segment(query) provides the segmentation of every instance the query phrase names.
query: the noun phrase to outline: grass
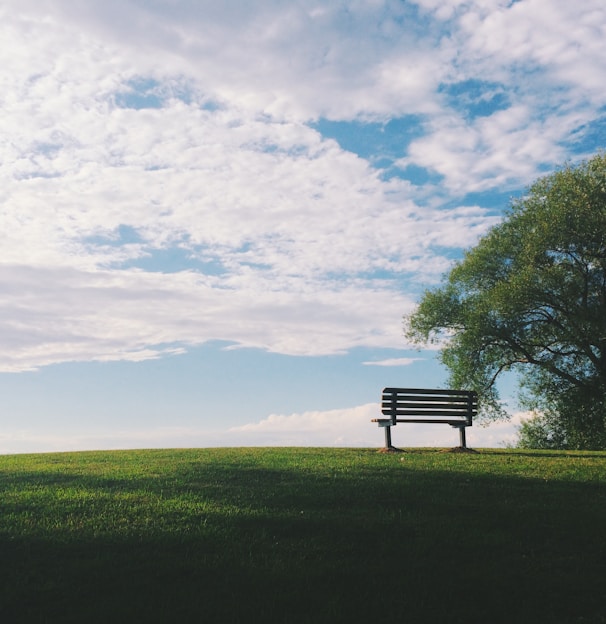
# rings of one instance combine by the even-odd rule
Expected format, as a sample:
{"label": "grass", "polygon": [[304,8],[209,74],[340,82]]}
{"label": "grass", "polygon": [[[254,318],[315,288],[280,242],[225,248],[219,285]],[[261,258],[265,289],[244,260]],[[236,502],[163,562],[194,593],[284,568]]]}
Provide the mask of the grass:
{"label": "grass", "polygon": [[606,453],[561,453],[487,450],[477,454],[453,454],[421,449],[396,456],[363,449],[270,449],[266,448],[99,452],[0,456],[0,621],[5,623],[238,622],[332,623],[343,622],[538,623],[606,623]]}

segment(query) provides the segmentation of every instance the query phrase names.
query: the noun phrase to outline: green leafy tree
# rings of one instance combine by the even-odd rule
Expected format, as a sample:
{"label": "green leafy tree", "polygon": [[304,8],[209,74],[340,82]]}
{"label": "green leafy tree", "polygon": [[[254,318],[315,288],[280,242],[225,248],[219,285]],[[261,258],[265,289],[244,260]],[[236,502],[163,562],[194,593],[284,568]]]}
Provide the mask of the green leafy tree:
{"label": "green leafy tree", "polygon": [[523,419],[518,431],[518,440],[517,444],[518,448],[560,450],[568,448],[568,443],[565,430],[562,423],[554,412],[542,412],[528,419]]}
{"label": "green leafy tree", "polygon": [[425,292],[416,311],[407,318],[407,337],[418,344],[440,342],[442,360],[450,372],[450,383],[456,387],[475,389],[480,394],[480,412],[485,420],[506,416],[500,402],[496,382],[504,372],[513,371],[521,382],[523,403],[541,415],[535,423],[535,433],[563,448],[606,448],[606,155],[600,154],[576,166],[567,166],[537,181],[523,198],[513,202],[503,221],[482,238],[445,277],[441,287]]}

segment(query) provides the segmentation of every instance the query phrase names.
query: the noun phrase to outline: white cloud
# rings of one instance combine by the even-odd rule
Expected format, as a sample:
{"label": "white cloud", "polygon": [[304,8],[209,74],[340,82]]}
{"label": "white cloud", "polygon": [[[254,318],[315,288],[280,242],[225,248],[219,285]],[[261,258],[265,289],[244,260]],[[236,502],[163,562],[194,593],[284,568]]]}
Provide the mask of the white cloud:
{"label": "white cloud", "polygon": [[229,446],[230,437],[224,432],[207,429],[183,427],[159,427],[151,429],[121,429],[109,432],[101,430],[75,433],[59,432],[50,433],[38,430],[18,429],[0,432],[0,454],[38,453],[98,450],[109,450],[151,448],[204,448]]}
{"label": "white cloud", "polygon": [[467,192],[487,191],[495,188],[514,189],[531,181],[537,174],[537,163],[560,162],[565,159],[565,150],[561,143],[582,123],[578,116],[573,116],[570,120],[556,117],[543,120],[533,119],[533,112],[526,106],[514,106],[485,117],[480,117],[470,124],[458,116],[450,114],[435,117],[432,123],[432,132],[412,143],[407,157],[401,159],[400,166],[405,167],[411,164],[419,165],[435,171],[444,176],[444,184],[454,194],[461,195]]}
{"label": "white cloud", "polygon": [[[421,40],[429,35],[427,28],[402,32],[401,20],[409,11],[405,5],[386,6],[382,3],[348,3],[347,7],[328,5],[318,11],[316,2],[291,3],[280,0],[244,5],[240,2],[195,2],[175,1],[166,6],[145,4],[129,0],[98,2],[85,1],[75,5],[67,0],[57,0],[43,4],[33,0],[7,1],[12,14],[24,18],[31,29],[37,20],[56,30],[64,29],[66,40],[60,48],[69,47],[75,33],[83,33],[95,43],[101,42],[112,50],[114,62],[129,58],[129,65],[144,73],[193,76],[200,87],[222,100],[239,103],[242,108],[287,117],[312,118],[318,115],[350,119],[360,114],[361,106],[373,115],[390,113],[395,102],[401,111],[425,107],[423,98],[397,98],[391,83],[374,84],[381,74],[378,69],[394,47],[401,55],[418,50]],[[418,87],[435,79],[431,73],[419,73],[413,84]]]}
{"label": "white cloud", "polygon": [[[13,428],[0,431],[0,455],[27,452],[76,451],[80,450],[146,448],[192,448],[266,446],[281,446],[381,448],[384,443],[384,431],[371,420],[380,416],[380,404],[371,403],[348,408],[288,414],[272,414],[262,420],[231,428],[179,427],[143,427],[105,431],[101,428],[91,431],[53,432]],[[423,447],[449,448],[459,445],[459,436],[456,430],[446,425],[400,424],[392,428],[392,439],[395,446],[403,448]],[[516,444],[517,430],[527,413],[517,413],[508,421],[492,423],[488,426],[475,425],[467,429],[467,445],[471,448],[497,448]]]}
{"label": "white cloud", "polygon": [[[372,419],[380,416],[380,404],[371,403],[350,408],[298,413],[287,415],[273,414],[258,422],[231,428],[229,433],[234,435],[234,440],[246,440],[250,445],[271,446],[344,446],[381,447],[384,443],[383,429],[372,423]],[[395,446],[404,447],[453,447],[459,444],[458,432],[447,426],[428,425],[409,423],[398,425],[392,428],[392,438]],[[471,447],[499,447],[514,443],[516,439],[516,428],[519,424],[520,418],[517,414],[510,421],[494,423],[487,427],[477,425],[467,429],[467,444]]]}
{"label": "white cloud", "polygon": [[[109,360],[121,359],[138,360],[175,352],[174,343],[190,345],[212,340],[221,340],[293,355],[311,355],[343,352],[354,346],[390,346],[401,338],[400,315],[413,304],[407,298],[377,284],[360,286],[335,283],[321,291],[305,291],[306,283],[296,279],[283,283],[279,291],[274,290],[270,280],[264,284],[255,279],[246,284],[188,272],[169,274],[134,271],[101,271],[87,272],[64,268],[46,269],[0,265],[4,312],[0,327],[0,369],[6,371],[26,370],[60,361]],[[376,301],[382,302],[378,311]]]}
{"label": "white cloud", "polygon": [[429,121],[427,134],[414,141],[402,165],[421,165],[441,174],[450,191],[457,194],[467,191],[485,191],[491,188],[518,188],[531,182],[541,171],[540,165],[553,167],[567,159],[566,145],[577,131],[603,113],[606,97],[601,85],[606,74],[606,8],[600,0],[590,0],[580,5],[564,1],[543,0],[476,2],[418,0],[419,4],[441,19],[451,20],[450,36],[442,40],[442,52],[449,68],[444,83],[462,83],[467,80],[490,81],[501,85],[509,100],[507,108],[488,115],[468,119],[455,107],[447,103]]}
{"label": "white cloud", "polygon": [[[581,5],[563,1],[555,2],[548,0],[525,0],[490,12],[484,15],[469,10],[461,19],[462,35],[467,38],[469,56],[478,62],[481,57],[487,63],[518,70],[524,67],[540,67],[545,73],[533,72],[531,80],[540,82],[536,86],[546,88],[559,84],[576,85],[581,87],[576,96],[584,97],[595,94],[600,89],[594,81],[596,73],[603,76],[606,66],[605,54],[606,8],[600,0],[588,0]],[[528,80],[524,75],[517,74],[521,79]],[[600,97],[602,101],[604,96],[602,91]]]}
{"label": "white cloud", "polygon": [[[0,123],[10,151],[1,168],[4,226],[0,232],[3,253],[0,280],[5,296],[3,321],[0,328],[3,370],[23,370],[64,360],[154,358],[174,343],[194,344],[215,338],[292,354],[336,353],[358,345],[389,346],[400,339],[400,316],[411,307],[412,298],[399,292],[402,276],[433,279],[449,265],[439,249],[470,242],[492,222],[481,209],[420,212],[410,198],[410,184],[396,179],[385,183],[367,162],[345,151],[301,123],[272,121],[227,105],[215,110],[197,106],[204,96],[191,87],[192,104],[174,98],[158,109],[121,109],[113,100],[130,74],[124,69],[107,78],[113,64],[121,66],[120,57],[95,64],[101,52],[82,37],[76,37],[73,50],[63,51],[59,44],[53,58],[33,52],[31,75],[13,73],[10,94],[21,92],[24,99],[5,102],[6,115]],[[217,267],[218,275],[187,271],[165,274],[122,268],[170,249]],[[135,238],[130,242],[120,241],[119,228],[127,225]],[[56,25],[46,37],[55,44],[63,31]],[[70,73],[76,55],[84,68]]]}
{"label": "white cloud", "polygon": [[527,412],[517,412],[512,414],[509,420],[493,422],[488,425],[475,425],[468,430],[467,439],[468,445],[472,446],[489,448],[511,446],[515,446],[518,438],[518,429],[523,419],[527,416]]}
{"label": "white cloud", "polygon": [[[143,3],[133,1],[7,0],[0,10],[2,89],[0,93],[0,209],[1,369],[24,370],[63,360],[143,359],[215,338],[290,354],[335,353],[356,346],[390,346],[401,340],[400,318],[410,308],[420,284],[432,283],[451,263],[452,251],[472,245],[497,219],[478,206],[441,207],[443,202],[471,191],[503,190],[530,181],[541,167],[565,159],[564,141],[603,107],[604,39],[603,7],[593,0],[580,7],[564,2],[540,2],[418,2],[432,17],[416,23],[407,3],[366,2],[321,6],[311,2],[199,2]],[[407,113],[419,114],[422,131],[399,163],[439,172],[444,182],[420,189],[398,178],[386,179],[366,161],[305,125],[323,115],[335,119],[385,120]],[[469,120],[440,94],[439,84],[482,78],[489,74],[512,99],[506,109]],[[143,268],[161,253],[181,254],[190,264],[155,274]],[[136,85],[148,84],[157,99],[150,108],[136,109]],[[123,99],[130,90],[132,108]]]}
{"label": "white cloud", "polygon": [[408,366],[412,364],[417,361],[424,359],[422,358],[391,358],[383,360],[362,362],[364,365],[375,366],[393,367],[394,366]]}
{"label": "white cloud", "polygon": [[318,446],[371,446],[372,434],[371,419],[376,417],[378,406],[373,403],[352,408],[323,411],[316,411],[287,415],[272,414],[259,422],[231,428],[229,432],[239,439],[250,440],[252,445],[267,446],[289,446],[293,445]]}

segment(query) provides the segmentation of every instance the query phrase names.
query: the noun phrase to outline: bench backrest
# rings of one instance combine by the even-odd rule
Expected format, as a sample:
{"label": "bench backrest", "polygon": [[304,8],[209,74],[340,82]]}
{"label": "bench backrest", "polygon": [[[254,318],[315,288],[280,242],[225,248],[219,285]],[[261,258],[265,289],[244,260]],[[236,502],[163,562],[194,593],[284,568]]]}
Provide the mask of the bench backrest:
{"label": "bench backrest", "polygon": [[433,389],[384,388],[382,394],[382,413],[391,418],[393,422],[444,423],[456,426],[471,426],[473,417],[477,414],[477,395],[474,391],[458,390]]}

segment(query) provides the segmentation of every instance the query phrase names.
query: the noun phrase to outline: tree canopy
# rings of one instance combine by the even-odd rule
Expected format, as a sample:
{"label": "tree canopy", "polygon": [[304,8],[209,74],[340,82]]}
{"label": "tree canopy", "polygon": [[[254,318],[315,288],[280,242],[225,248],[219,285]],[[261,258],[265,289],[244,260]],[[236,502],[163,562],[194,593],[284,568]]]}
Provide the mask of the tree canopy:
{"label": "tree canopy", "polygon": [[518,373],[524,404],[541,415],[530,434],[551,436],[563,448],[606,448],[606,155],[599,154],[591,159],[575,166],[569,165],[536,181],[522,198],[513,201],[503,221],[487,233],[445,276],[441,286],[425,292],[417,309],[407,319],[407,337],[418,344],[438,341],[441,346],[441,359],[450,371],[450,382],[454,387],[474,389],[480,394],[481,415],[486,419],[503,417],[496,382],[506,370]]}

